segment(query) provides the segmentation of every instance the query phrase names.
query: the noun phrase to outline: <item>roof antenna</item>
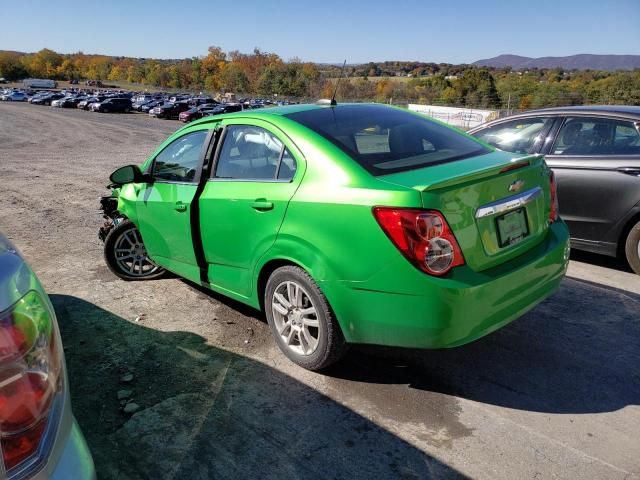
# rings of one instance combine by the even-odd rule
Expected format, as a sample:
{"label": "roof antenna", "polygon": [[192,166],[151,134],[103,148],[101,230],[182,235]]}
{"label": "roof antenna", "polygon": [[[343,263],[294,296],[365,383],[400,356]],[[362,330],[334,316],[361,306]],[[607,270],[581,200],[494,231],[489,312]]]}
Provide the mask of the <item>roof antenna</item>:
{"label": "roof antenna", "polygon": [[340,76],[338,79],[331,99],[322,99],[317,102],[317,104],[322,105],[327,105],[336,106],[337,104],[336,100],[335,99],[340,82],[344,76],[344,72],[346,65],[346,60],[345,58],[341,71]]}
{"label": "roof antenna", "polygon": [[344,76],[344,73],[346,65],[346,59],[345,59],[342,67],[340,76],[336,84],[333,95],[331,99],[331,105],[337,105],[337,103],[335,100],[336,95],[340,82]]}

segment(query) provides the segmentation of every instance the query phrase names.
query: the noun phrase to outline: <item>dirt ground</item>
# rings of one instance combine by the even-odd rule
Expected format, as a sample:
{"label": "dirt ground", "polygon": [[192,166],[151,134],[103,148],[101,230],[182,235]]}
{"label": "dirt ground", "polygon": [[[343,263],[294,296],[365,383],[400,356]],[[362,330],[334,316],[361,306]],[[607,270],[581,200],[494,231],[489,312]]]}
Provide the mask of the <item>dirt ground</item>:
{"label": "dirt ground", "polygon": [[466,477],[491,479],[536,478],[628,479],[640,477],[640,279],[618,261],[590,255],[573,254],[569,275],[558,292],[527,315],[498,332],[465,347],[441,352],[355,347],[343,362],[325,374],[308,373],[285,360],[274,345],[262,314],[175,278],[129,283],[119,280],[106,269],[97,230],[102,221],[97,207],[111,171],[124,164],[139,163],[180,124],[138,114],[116,115],[0,102],[0,229],[18,245],[51,296],[62,332],[74,411],[90,445],[100,479],[313,478],[413,479]]}

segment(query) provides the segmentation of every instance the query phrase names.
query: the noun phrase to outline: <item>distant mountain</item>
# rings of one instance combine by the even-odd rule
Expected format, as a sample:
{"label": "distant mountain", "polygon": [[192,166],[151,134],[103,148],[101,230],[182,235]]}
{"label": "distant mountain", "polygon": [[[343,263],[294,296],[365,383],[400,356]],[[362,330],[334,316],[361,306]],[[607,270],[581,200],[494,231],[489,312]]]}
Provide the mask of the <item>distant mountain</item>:
{"label": "distant mountain", "polygon": [[606,55],[582,54],[560,57],[546,57],[534,58],[508,54],[504,54],[492,58],[479,60],[473,63],[473,65],[482,66],[487,66],[499,68],[510,66],[516,70],[522,70],[534,68],[561,68],[567,70],[577,69],[582,70],[590,69],[595,70],[631,70],[636,68],[640,68],[640,55]]}

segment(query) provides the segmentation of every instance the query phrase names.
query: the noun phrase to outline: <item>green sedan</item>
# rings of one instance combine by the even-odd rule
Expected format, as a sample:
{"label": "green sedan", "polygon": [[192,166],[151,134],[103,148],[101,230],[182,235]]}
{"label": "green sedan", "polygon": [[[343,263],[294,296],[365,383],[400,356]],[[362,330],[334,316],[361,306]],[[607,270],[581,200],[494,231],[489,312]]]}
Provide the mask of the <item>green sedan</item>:
{"label": "green sedan", "polygon": [[480,338],[519,317],[556,290],[568,266],[568,230],[558,215],[554,177],[541,156],[514,156],[430,119],[401,109],[375,104],[339,105],[299,105],[204,118],[175,132],[140,166],[123,166],[111,175],[113,195],[101,201],[107,222],[101,230],[107,264],[116,275],[127,280],[156,279],[168,271],[263,311],[279,347],[294,362],[312,371],[324,368],[339,359],[351,343],[427,348],[455,347]]}

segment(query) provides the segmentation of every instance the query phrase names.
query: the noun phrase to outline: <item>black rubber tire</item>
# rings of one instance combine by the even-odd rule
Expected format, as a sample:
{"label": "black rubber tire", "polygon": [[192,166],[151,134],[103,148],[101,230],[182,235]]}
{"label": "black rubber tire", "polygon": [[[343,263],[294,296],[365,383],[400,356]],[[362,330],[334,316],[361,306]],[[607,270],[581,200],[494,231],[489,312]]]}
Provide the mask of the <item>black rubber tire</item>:
{"label": "black rubber tire", "polygon": [[[340,360],[348,349],[348,345],[345,341],[342,331],[326,298],[313,279],[307,272],[296,266],[291,265],[278,268],[272,273],[267,282],[264,294],[265,313],[273,335],[280,349],[291,361],[308,370],[318,371],[330,366]],[[316,309],[319,322],[319,341],[317,349],[310,355],[300,355],[289,350],[278,333],[274,323],[273,313],[271,307],[271,299],[277,286],[286,280],[294,280],[304,287]]]}
{"label": "black rubber tire", "polygon": [[121,234],[128,230],[137,230],[137,227],[130,220],[124,220],[111,230],[107,236],[104,243],[104,257],[108,267],[115,275],[124,280],[131,281],[136,281],[149,280],[161,278],[168,274],[164,268],[160,268],[152,274],[145,276],[134,276],[121,269],[116,261],[115,254],[115,245],[116,241]]}
{"label": "black rubber tire", "polygon": [[640,222],[638,222],[630,230],[625,243],[625,252],[627,261],[632,269],[636,274],[640,275],[640,257],[639,253],[640,243]]}

